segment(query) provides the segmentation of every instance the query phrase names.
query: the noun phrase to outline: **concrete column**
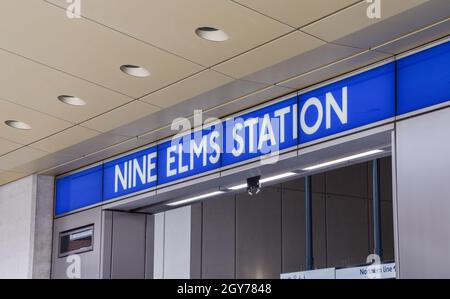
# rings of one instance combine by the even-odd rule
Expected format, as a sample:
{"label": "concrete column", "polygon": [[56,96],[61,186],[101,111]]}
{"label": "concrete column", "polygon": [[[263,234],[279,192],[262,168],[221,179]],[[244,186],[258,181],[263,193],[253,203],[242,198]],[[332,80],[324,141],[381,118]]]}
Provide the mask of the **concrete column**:
{"label": "concrete column", "polygon": [[49,176],[32,175],[20,180],[1,186],[0,187],[0,278],[49,278],[51,266],[52,222],[53,216],[53,204],[54,178]]}

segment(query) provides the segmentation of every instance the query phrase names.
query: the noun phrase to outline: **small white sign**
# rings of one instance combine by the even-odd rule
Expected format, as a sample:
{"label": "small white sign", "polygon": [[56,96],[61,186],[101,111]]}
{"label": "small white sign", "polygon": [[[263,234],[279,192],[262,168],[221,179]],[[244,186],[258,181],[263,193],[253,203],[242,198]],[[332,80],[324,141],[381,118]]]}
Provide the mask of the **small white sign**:
{"label": "small white sign", "polygon": [[325,268],[327,269],[322,269],[306,271],[288,273],[284,273],[280,275],[281,280],[282,279],[335,279],[335,268]]}
{"label": "small white sign", "polygon": [[396,267],[394,262],[389,264],[376,264],[367,266],[351,268],[337,269],[336,272],[336,279],[389,279],[396,278]]}
{"label": "small white sign", "polygon": [[366,266],[340,269],[330,268],[288,273],[284,273],[280,275],[280,279],[391,279],[396,278],[396,267],[395,263],[390,263],[388,264],[375,264]]}

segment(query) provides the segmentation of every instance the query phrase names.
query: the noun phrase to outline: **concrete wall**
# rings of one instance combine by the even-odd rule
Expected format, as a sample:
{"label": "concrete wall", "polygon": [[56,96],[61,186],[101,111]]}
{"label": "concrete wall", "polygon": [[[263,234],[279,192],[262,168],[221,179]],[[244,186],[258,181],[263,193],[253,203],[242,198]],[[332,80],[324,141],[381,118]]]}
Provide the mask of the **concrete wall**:
{"label": "concrete wall", "polygon": [[450,260],[448,256],[450,251],[450,223],[449,219],[450,205],[450,139],[449,135],[450,119],[450,108],[400,121],[397,125],[396,148],[398,235],[398,256],[400,278],[450,278]]}
{"label": "concrete wall", "polygon": [[33,175],[0,187],[0,278],[50,278],[50,273],[53,200],[53,177]]}

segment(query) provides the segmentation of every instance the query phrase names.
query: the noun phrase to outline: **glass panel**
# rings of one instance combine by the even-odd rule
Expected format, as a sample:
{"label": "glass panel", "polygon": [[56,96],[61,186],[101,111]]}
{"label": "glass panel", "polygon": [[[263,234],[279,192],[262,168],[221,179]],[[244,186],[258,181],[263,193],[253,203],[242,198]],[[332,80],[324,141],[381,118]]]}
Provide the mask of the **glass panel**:
{"label": "glass panel", "polygon": [[80,253],[92,250],[93,248],[93,234],[94,228],[92,224],[91,226],[79,229],[72,230],[67,232],[60,233],[60,248],[59,257],[60,257],[75,253]]}

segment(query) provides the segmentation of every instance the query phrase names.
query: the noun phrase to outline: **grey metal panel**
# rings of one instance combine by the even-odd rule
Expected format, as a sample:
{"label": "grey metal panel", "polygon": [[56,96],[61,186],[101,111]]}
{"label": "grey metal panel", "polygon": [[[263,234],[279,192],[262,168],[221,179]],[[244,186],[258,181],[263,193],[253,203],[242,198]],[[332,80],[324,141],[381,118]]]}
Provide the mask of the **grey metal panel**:
{"label": "grey metal panel", "polygon": [[191,207],[189,206],[171,210],[165,212],[164,237],[164,278],[175,279],[186,279],[190,278],[190,266],[191,216]]}
{"label": "grey metal panel", "polygon": [[112,240],[113,218],[112,213],[114,212],[108,211],[102,211],[102,223],[101,246],[101,260],[100,264],[101,278],[104,279],[111,278],[111,264],[112,244]]}
{"label": "grey metal panel", "polygon": [[382,241],[383,257],[385,261],[395,261],[394,250],[394,233],[393,218],[392,213],[393,215],[393,209],[392,202],[385,202],[381,201],[381,209]]}
{"label": "grey metal panel", "polygon": [[190,279],[200,279],[202,276],[202,265],[201,267],[202,252],[202,203],[198,203],[191,205],[191,233],[190,268]]}
{"label": "grey metal panel", "polygon": [[326,202],[327,240],[327,261],[329,267],[349,266],[362,264],[366,262],[366,259],[370,252],[369,247],[369,235],[368,200],[359,198],[348,197],[331,195],[327,195]]}
{"label": "grey metal panel", "polygon": [[164,277],[164,243],[165,221],[165,212],[154,214],[154,256],[153,261],[154,267],[153,278],[160,279]]}
{"label": "grey metal panel", "polygon": [[326,210],[326,198],[324,194],[318,193],[313,193],[313,252],[314,256],[313,258],[314,268],[316,269],[327,268],[327,233]]}
{"label": "grey metal panel", "polygon": [[113,236],[112,243],[112,254],[111,277],[112,279],[121,278],[129,279],[132,278],[145,278],[145,229],[146,231],[145,215],[141,214],[136,214],[117,212],[113,212],[113,228],[112,232]]}
{"label": "grey metal panel", "polygon": [[79,254],[81,261],[81,278],[100,278],[100,262],[101,254],[100,256],[101,244],[101,208],[98,207],[60,218],[55,219],[54,224],[53,236],[52,271],[52,278],[58,278],[62,279],[67,278],[66,271],[69,265],[66,261],[66,257],[60,258],[58,257],[59,239],[59,234],[65,231],[74,229],[88,225],[94,224],[94,232],[93,245],[94,249],[91,251]]}
{"label": "grey metal panel", "polygon": [[278,278],[281,273],[281,190],[278,188],[264,188],[258,195],[250,197],[245,193],[238,194],[236,200],[236,278],[240,279],[251,278]]}
{"label": "grey metal panel", "polygon": [[[313,193],[324,193],[325,191],[325,173],[320,173],[312,176],[312,187]],[[305,184],[304,186],[305,181],[304,176],[300,178],[296,179],[283,183],[283,188],[288,189],[300,191],[305,191]]]}
{"label": "grey metal panel", "polygon": [[[306,270],[305,255],[305,236],[305,193],[302,191],[298,191],[282,187],[282,273],[302,271]],[[294,180],[297,182],[305,180],[303,178],[299,180]]]}
{"label": "grey metal panel", "polygon": [[155,219],[154,215],[147,215],[146,218],[146,233],[145,240],[146,244],[145,261],[145,279],[149,279],[153,278],[154,270],[154,235]]}
{"label": "grey metal panel", "polygon": [[234,194],[206,201],[203,204],[203,235],[202,258],[202,278],[207,279],[230,279],[235,278],[235,225],[235,197]]}
{"label": "grey metal panel", "polygon": [[328,194],[344,195],[367,198],[368,196],[368,167],[367,163],[361,163],[330,171],[326,173],[326,190]]}
{"label": "grey metal panel", "polygon": [[401,121],[397,125],[396,155],[398,232],[398,245],[400,265],[400,278],[450,278],[450,260],[448,256],[450,249],[450,224],[448,220],[450,186],[449,182],[450,176],[450,140],[447,136],[450,123],[450,109],[446,109]]}
{"label": "grey metal panel", "polygon": [[[283,273],[301,271],[305,270],[305,225],[304,192],[291,189],[292,185],[285,187],[289,182],[283,184],[282,215],[282,249]],[[313,264],[314,268],[326,268],[326,229],[325,196],[320,193],[313,193]],[[323,175],[318,175],[313,177],[313,189],[314,187],[314,177],[323,177]],[[294,181],[299,183],[302,179]]]}

